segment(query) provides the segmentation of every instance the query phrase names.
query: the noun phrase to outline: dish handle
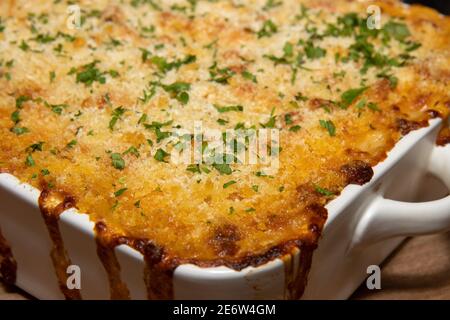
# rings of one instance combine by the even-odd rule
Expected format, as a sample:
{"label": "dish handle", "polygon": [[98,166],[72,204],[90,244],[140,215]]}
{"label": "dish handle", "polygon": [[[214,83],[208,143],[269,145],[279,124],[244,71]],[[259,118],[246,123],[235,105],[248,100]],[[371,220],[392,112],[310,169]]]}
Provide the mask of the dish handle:
{"label": "dish handle", "polygon": [[[438,233],[444,232],[450,230],[450,195],[438,200],[433,201],[416,203],[399,201],[387,199],[380,194],[378,194],[357,224],[353,238],[349,250],[353,250],[357,248],[362,248],[375,243],[392,238],[399,237],[414,236]],[[428,167],[428,171],[440,179],[450,191],[450,144],[443,147],[435,146],[432,152]]]}

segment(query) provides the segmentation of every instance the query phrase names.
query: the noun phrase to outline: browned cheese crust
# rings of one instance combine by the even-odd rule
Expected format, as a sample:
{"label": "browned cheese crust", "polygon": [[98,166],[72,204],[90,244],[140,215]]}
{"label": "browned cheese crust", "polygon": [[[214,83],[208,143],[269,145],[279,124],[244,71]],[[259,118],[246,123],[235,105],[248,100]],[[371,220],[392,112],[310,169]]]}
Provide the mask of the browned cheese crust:
{"label": "browned cheese crust", "polygon": [[[450,109],[450,20],[429,9],[417,6],[408,7],[396,1],[300,1],[292,0],[206,1],[80,0],[81,28],[70,28],[74,17],[67,12],[69,1],[38,0],[9,0],[0,2],[0,168],[39,188],[70,196],[80,212],[88,213],[103,238],[99,240],[99,255],[110,268],[110,282],[120,270],[107,247],[126,242],[143,252],[149,265],[146,272],[167,279],[179,263],[191,262],[201,266],[226,265],[239,270],[250,265],[256,266],[301,248],[305,262],[302,278],[292,281],[297,288],[292,297],[300,296],[311,258],[327,217],[326,204],[340,193],[347,184],[364,184],[373,177],[372,167],[384,159],[388,152],[403,135],[426,125],[431,117],[448,117]],[[176,127],[193,131],[193,121],[202,121],[203,126],[222,131],[235,128],[276,128],[280,130],[279,171],[272,175],[264,175],[264,166],[232,164],[228,166],[174,164],[165,155],[176,150],[176,144],[164,144]],[[367,26],[367,7],[375,4],[381,8],[381,29],[369,30]],[[160,292],[153,287],[148,297],[169,298],[172,288]],[[123,288],[113,297],[126,298],[128,293]],[[166,266],[157,270],[152,265]]]}

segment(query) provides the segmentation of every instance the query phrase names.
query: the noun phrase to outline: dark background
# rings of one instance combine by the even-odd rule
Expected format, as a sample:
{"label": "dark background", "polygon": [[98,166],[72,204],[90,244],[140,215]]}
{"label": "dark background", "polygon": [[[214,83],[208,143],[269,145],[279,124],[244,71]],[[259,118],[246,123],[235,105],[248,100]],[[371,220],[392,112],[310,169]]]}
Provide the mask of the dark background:
{"label": "dark background", "polygon": [[403,2],[412,4],[413,3],[417,3],[431,7],[432,7],[438,10],[442,13],[448,15],[450,15],[450,0],[404,0]]}

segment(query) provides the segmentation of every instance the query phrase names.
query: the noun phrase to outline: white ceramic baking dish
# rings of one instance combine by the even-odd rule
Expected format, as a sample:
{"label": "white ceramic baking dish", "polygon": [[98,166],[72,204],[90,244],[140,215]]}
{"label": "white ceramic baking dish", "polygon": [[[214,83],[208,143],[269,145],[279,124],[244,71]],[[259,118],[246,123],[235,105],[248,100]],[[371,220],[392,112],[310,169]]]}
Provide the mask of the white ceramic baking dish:
{"label": "white ceramic baking dish", "polygon": [[[374,178],[364,186],[348,185],[340,196],[328,204],[329,217],[317,250],[314,256],[304,299],[344,299],[349,297],[365,278],[368,265],[379,265],[395,247],[407,236],[441,232],[450,229],[450,196],[440,200],[423,203],[406,202],[413,200],[425,173],[430,172],[436,175],[450,188],[450,146],[436,147],[435,139],[443,120],[433,119],[429,126],[411,133],[402,139],[389,154],[387,159],[374,168]],[[18,265],[17,276],[17,285],[37,298],[46,299],[63,299],[50,257],[51,242],[37,203],[39,191],[19,181],[9,174],[0,174],[0,224],[4,237],[8,240]],[[174,271],[174,294],[176,299],[281,299],[286,297],[284,261],[278,259],[256,268],[250,267],[238,272],[225,267],[203,268],[192,265],[181,265]],[[97,255],[93,229],[94,225],[87,216],[70,209],[62,214],[59,223],[64,243],[72,262],[81,268],[81,294],[84,299],[109,299],[109,287],[105,271]],[[128,285],[132,299],[146,299],[146,291],[143,279],[144,263],[142,255],[128,246],[123,245],[116,248],[116,253],[121,266],[121,279]]]}

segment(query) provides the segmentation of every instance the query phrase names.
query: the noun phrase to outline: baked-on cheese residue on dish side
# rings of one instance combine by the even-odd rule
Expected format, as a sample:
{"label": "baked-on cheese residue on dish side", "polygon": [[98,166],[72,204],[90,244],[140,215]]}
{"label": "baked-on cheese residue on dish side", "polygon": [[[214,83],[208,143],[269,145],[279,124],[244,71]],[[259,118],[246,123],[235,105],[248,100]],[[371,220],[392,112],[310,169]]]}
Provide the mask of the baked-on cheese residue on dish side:
{"label": "baked-on cheese residue on dish side", "polygon": [[[312,255],[327,216],[324,206],[348,184],[364,184],[372,178],[372,167],[384,159],[387,153],[402,136],[427,124],[431,117],[448,117],[450,109],[450,20],[431,10],[416,6],[409,7],[394,1],[198,0],[152,0],[78,1],[80,18],[72,0],[3,0],[0,4],[0,168],[41,190],[40,207],[55,245],[52,256],[62,290],[68,298],[82,298],[78,293],[66,293],[63,268],[71,262],[58,231],[58,216],[65,208],[76,207],[96,222],[98,252],[108,274],[113,298],[129,298],[128,290],[120,278],[120,270],[113,247],[125,242],[143,253],[147,264],[145,275],[149,298],[173,298],[171,279],[175,267],[188,262],[203,266],[225,265],[238,270],[300,251],[301,271],[286,277],[287,298],[298,298],[302,295]],[[261,164],[175,164],[168,156],[177,150],[177,142],[166,143],[176,128],[193,131],[194,121],[201,121],[203,127],[224,132],[228,129],[279,129],[279,168],[276,174],[268,175]],[[380,28],[368,28],[368,5],[379,5],[382,14]],[[184,142],[193,143],[194,135],[188,135]]]}

